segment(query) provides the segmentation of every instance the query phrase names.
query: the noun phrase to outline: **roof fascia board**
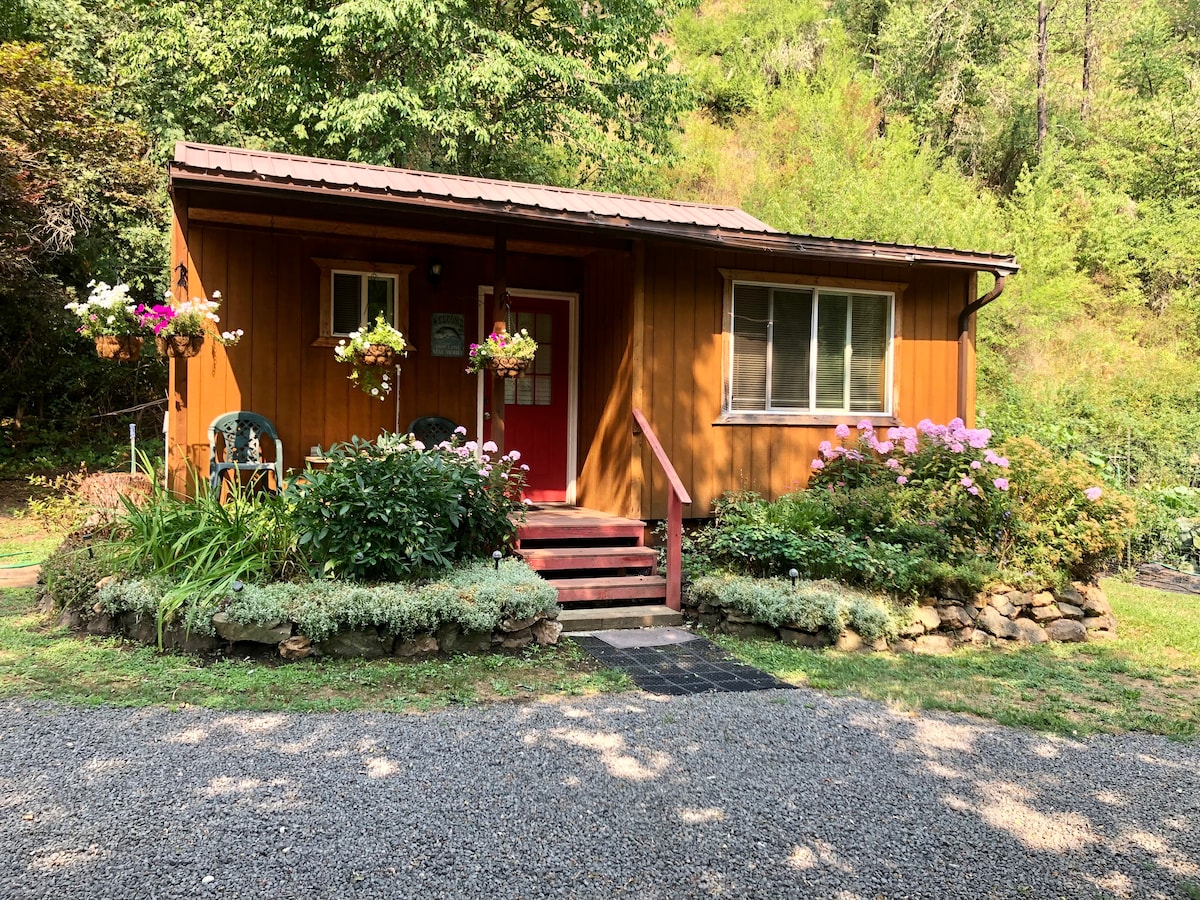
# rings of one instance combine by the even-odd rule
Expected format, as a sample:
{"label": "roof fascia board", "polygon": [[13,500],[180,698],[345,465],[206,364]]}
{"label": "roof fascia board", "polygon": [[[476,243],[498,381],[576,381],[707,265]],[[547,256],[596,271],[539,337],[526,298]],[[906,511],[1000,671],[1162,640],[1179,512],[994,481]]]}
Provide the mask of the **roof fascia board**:
{"label": "roof fascia board", "polygon": [[593,216],[581,222],[579,214],[542,211],[526,207],[490,209],[456,200],[380,192],[363,192],[310,185],[256,180],[243,176],[197,172],[174,163],[169,165],[170,187],[194,187],[217,191],[271,196],[284,192],[335,205],[386,208],[399,205],[424,212],[491,224],[521,223],[536,227],[565,228],[599,236],[643,237],[700,247],[756,252],[796,257],[848,260],[885,265],[915,265],[989,271],[999,274],[1015,274],[1019,269],[1014,257],[876,244],[842,239],[798,236],[779,232],[753,233],[699,226]]}

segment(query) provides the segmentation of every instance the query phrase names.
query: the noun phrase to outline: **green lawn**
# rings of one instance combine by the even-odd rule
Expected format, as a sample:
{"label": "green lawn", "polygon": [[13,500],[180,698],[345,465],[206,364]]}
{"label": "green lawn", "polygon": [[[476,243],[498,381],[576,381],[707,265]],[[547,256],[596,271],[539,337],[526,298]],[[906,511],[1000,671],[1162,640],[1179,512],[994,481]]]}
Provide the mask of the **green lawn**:
{"label": "green lawn", "polygon": [[943,656],[842,653],[795,649],[776,643],[717,637],[717,641],[745,660],[792,683],[885,701],[905,710],[938,709],[972,713],[1004,723],[1071,735],[1097,731],[1139,730],[1187,739],[1200,733],[1200,597],[1155,591],[1107,579],[1103,584],[1120,624],[1117,640],[1084,644],[1051,644],[1000,651],[965,649]]}
{"label": "green lawn", "polygon": [[0,590],[0,698],[37,698],[75,704],[198,706],[220,709],[286,710],[292,711],[373,709],[393,711],[417,711],[486,701],[531,699],[551,695],[575,695],[627,689],[632,684],[624,673],[600,668],[570,641],[557,648],[532,648],[520,655],[496,654],[419,662],[307,660],[291,663],[274,660],[208,659],[168,653],[107,638],[83,637],[53,626],[33,610],[32,590]]}
{"label": "green lawn", "polygon": [[[964,649],[943,657],[806,651],[774,643],[715,638],[742,658],[793,683],[881,700],[905,709],[940,709],[972,713],[1006,723],[1066,734],[1137,729],[1185,739],[1200,733],[1200,597],[1147,590],[1109,579],[1104,585],[1120,623],[1117,640],[1076,645],[1046,645],[1001,651]],[[424,710],[453,704],[629,689],[632,682],[620,672],[599,669],[572,644],[518,656],[501,654],[417,663],[313,660],[290,664],[242,660],[205,661],[105,639],[79,637],[52,626],[34,612],[32,590],[0,590],[0,697],[35,697],[82,704],[190,704],[226,709],[301,710],[367,709]],[[29,519],[12,517],[12,505],[0,511],[0,555],[0,565],[40,561],[60,540]]]}

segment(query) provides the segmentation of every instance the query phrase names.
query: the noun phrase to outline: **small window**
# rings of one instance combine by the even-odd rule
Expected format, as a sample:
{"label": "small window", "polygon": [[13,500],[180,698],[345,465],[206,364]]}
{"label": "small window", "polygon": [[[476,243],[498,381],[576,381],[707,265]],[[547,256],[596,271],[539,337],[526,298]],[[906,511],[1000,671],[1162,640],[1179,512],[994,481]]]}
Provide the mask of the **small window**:
{"label": "small window", "polygon": [[379,315],[407,336],[408,332],[408,277],[414,266],[355,260],[313,258],[320,274],[320,330],[313,345],[332,347],[351,333],[374,322]]}
{"label": "small window", "polygon": [[380,314],[391,325],[395,326],[397,319],[396,299],[397,295],[397,277],[393,275],[365,274],[351,272],[333,271],[332,276],[332,335],[343,336],[374,323]]}
{"label": "small window", "polygon": [[894,312],[894,294],[814,287],[737,282],[733,283],[726,405],[729,413],[769,412],[787,414],[886,414],[890,413],[892,324]]}

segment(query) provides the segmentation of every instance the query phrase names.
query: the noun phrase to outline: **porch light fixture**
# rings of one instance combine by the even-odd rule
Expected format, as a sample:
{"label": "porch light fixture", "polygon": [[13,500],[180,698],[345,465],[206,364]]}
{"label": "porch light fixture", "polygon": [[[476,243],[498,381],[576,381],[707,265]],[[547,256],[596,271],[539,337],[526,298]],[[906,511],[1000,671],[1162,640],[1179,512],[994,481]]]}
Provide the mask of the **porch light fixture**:
{"label": "porch light fixture", "polygon": [[443,269],[443,265],[437,257],[431,259],[428,266],[427,275],[429,282],[436,287],[441,279]]}

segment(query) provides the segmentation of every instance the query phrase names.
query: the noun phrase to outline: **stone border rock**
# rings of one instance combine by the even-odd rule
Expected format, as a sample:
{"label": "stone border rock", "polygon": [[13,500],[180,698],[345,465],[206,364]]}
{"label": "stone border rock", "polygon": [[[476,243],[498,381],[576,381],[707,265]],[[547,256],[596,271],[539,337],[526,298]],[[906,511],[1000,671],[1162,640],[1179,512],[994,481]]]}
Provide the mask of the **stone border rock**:
{"label": "stone border rock", "polygon": [[[558,609],[523,619],[504,619],[493,632],[465,632],[455,623],[445,624],[435,632],[406,637],[371,628],[343,629],[318,642],[297,633],[294,622],[276,622],[245,625],[234,622],[223,612],[216,613],[212,620],[217,636],[186,632],[179,626],[170,626],[163,630],[163,649],[195,653],[205,653],[237,644],[275,645],[283,659],[296,660],[311,656],[376,659],[386,657],[424,659],[438,655],[479,654],[497,650],[518,650],[535,643],[541,646],[557,645],[563,626],[557,621]],[[158,633],[154,617],[126,611],[113,617],[97,608],[86,620],[77,610],[63,610],[57,624],[77,632],[98,635],[119,635],[138,643],[158,645]]]}
{"label": "stone border rock", "polygon": [[901,628],[897,639],[889,645],[885,640],[867,642],[850,628],[837,635],[826,629],[811,631],[794,626],[775,627],[755,621],[735,608],[693,601],[685,595],[683,611],[685,618],[721,633],[748,638],[773,639],[803,647],[904,652],[944,653],[963,645],[980,646],[1102,640],[1116,637],[1117,623],[1110,604],[1099,586],[1077,582],[1064,589],[1045,588],[1037,591],[1021,591],[1007,585],[997,585],[972,597],[952,596],[923,598],[919,601],[913,621]]}

